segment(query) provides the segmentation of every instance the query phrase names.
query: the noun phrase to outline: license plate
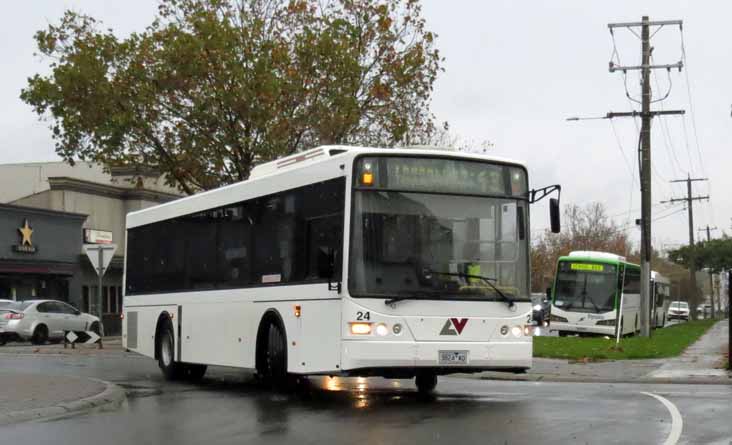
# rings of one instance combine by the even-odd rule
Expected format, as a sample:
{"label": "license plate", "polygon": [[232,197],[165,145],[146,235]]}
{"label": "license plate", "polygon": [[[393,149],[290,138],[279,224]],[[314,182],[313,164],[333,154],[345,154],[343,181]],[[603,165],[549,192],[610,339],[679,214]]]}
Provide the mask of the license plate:
{"label": "license plate", "polygon": [[438,351],[439,357],[438,361],[440,365],[466,365],[468,357],[468,351],[442,351]]}

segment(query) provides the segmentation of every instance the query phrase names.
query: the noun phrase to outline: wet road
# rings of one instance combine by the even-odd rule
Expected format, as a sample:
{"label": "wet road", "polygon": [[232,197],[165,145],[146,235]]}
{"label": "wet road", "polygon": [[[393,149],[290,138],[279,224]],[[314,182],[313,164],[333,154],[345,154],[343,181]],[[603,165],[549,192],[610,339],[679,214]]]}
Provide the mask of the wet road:
{"label": "wet road", "polygon": [[[680,443],[711,443],[729,445],[732,440],[732,386],[722,386],[548,383],[491,381],[466,378],[441,378],[435,396],[428,399],[418,397],[410,380],[312,378],[292,395],[278,394],[259,387],[251,377],[238,371],[221,368],[212,369],[201,384],[170,383],[162,381],[153,360],[120,353],[98,357],[16,356],[4,355],[0,357],[4,370],[49,374],[82,375],[105,379],[123,385],[128,391],[128,399],[120,408],[106,412],[96,412],[47,422],[18,424],[0,428],[2,443],[61,444],[250,444],[399,443],[410,444],[449,443],[513,444],[534,443],[663,443],[669,437],[680,432]],[[680,417],[673,421],[673,409],[677,409]]]}

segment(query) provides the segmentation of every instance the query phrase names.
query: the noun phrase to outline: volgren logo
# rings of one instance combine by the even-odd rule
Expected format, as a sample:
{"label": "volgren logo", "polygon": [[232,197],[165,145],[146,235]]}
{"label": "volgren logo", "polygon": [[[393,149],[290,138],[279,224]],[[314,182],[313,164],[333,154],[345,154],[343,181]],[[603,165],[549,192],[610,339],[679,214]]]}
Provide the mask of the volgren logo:
{"label": "volgren logo", "polygon": [[468,318],[460,319],[455,318],[451,318],[446,321],[439,335],[460,335],[462,332],[468,321]]}

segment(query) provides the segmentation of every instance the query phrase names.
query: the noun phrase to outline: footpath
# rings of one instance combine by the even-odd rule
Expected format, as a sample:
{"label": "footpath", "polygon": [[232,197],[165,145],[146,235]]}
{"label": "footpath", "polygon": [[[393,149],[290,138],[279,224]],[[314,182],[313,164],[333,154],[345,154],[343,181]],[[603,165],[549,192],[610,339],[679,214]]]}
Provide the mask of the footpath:
{"label": "footpath", "polygon": [[12,423],[60,417],[97,408],[104,408],[119,405],[126,397],[123,389],[116,385],[96,379],[61,376],[50,376],[44,375],[0,373],[0,426]]}
{"label": "footpath", "polygon": [[20,422],[62,417],[95,409],[104,409],[118,406],[127,398],[124,389],[114,384],[97,379],[67,376],[3,372],[2,361],[13,359],[13,355],[66,354],[84,355],[118,353],[122,353],[121,344],[114,339],[105,342],[104,349],[87,346],[79,346],[75,349],[64,349],[63,344],[38,346],[9,344],[0,348],[0,426]]}
{"label": "footpath", "polygon": [[728,319],[718,322],[696,342],[689,347],[679,357],[664,359],[626,360],[587,362],[540,358],[534,358],[532,368],[525,374],[513,374],[497,372],[486,372],[473,376],[478,378],[492,380],[548,381],[571,382],[624,383],[670,383],[693,384],[723,384],[732,385],[732,374],[725,369],[729,326]]}

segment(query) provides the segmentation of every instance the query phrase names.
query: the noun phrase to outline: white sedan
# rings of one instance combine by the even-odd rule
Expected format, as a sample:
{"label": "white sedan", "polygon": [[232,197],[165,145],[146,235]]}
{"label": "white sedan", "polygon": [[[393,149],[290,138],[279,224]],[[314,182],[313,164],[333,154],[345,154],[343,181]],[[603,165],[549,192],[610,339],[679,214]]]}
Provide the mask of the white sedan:
{"label": "white sedan", "polygon": [[98,334],[101,332],[101,325],[98,317],[80,311],[67,303],[54,300],[26,300],[0,306],[0,345],[9,340],[18,340],[25,341],[29,340],[34,344],[42,344],[54,340],[58,341],[63,340],[64,331],[92,331]]}
{"label": "white sedan", "polygon": [[689,317],[690,313],[688,303],[684,301],[673,301],[670,305],[667,314],[667,320],[681,319],[689,321]]}

